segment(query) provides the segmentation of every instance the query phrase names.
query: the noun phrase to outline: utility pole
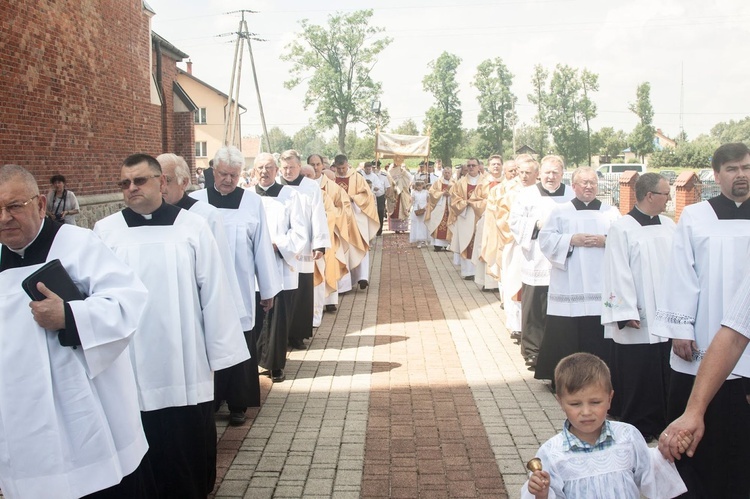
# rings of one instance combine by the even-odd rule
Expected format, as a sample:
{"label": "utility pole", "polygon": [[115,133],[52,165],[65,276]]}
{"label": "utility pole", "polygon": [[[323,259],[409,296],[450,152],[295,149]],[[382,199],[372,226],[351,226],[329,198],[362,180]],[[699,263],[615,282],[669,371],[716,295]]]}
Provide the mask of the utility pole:
{"label": "utility pole", "polygon": [[251,10],[243,9],[236,11],[228,12],[228,14],[241,13],[241,19],[236,35],[234,60],[231,77],[228,103],[225,110],[225,118],[223,140],[224,145],[234,145],[239,146],[241,138],[236,136],[239,129],[239,96],[242,71],[242,61],[244,52],[243,41],[247,44],[257,97],[264,139],[270,153],[271,146],[265,120],[258,80],[251,44],[251,40],[258,41],[265,41],[249,31],[245,17],[245,13],[257,13]]}

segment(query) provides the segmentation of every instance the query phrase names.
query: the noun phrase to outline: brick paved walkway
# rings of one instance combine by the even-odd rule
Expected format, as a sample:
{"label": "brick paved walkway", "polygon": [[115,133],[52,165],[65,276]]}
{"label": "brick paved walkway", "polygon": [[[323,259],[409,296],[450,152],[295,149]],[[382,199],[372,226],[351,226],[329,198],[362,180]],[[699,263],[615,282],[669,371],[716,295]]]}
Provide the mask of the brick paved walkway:
{"label": "brick paved walkway", "polygon": [[473,282],[462,280],[451,262],[452,254],[408,247],[406,235],[387,234],[378,240],[372,255],[371,285],[366,291],[354,290],[343,297],[337,314],[326,314],[307,351],[290,352],[286,383],[264,385],[267,396],[262,408],[243,427],[226,429],[226,413],[217,414],[221,466],[231,462],[216,493],[216,498],[233,497],[516,497],[525,477],[524,465],[541,443],[559,430],[564,416],[544,384],[534,379],[504,327],[497,294],[481,292]]}

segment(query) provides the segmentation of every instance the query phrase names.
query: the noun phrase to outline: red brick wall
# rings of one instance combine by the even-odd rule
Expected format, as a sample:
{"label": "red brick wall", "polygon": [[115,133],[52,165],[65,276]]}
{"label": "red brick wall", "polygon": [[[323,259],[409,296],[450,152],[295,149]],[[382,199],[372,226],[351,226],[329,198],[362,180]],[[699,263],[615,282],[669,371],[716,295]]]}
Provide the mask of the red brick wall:
{"label": "red brick wall", "polygon": [[194,122],[194,114],[190,112],[174,113],[174,118],[173,141],[174,145],[173,152],[178,155],[184,157],[190,168],[193,173],[195,170],[195,145]]}
{"label": "red brick wall", "polygon": [[[49,175],[60,172],[68,177],[68,187],[80,195],[114,192],[113,181],[118,175],[122,159],[134,152],[145,152],[156,155],[162,152],[162,109],[150,103],[150,78],[149,55],[151,44],[148,17],[142,10],[142,0],[80,0],[73,2],[39,0],[34,2],[4,1],[0,23],[0,163],[18,163],[30,169],[46,190]],[[171,80],[167,86],[169,112],[172,106]],[[174,70],[174,61],[162,66]]]}

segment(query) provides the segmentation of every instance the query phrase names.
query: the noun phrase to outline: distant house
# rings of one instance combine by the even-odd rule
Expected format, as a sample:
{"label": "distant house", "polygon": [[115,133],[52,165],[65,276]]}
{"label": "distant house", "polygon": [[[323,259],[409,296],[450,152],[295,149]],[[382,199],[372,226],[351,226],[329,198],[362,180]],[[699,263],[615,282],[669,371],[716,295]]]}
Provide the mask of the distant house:
{"label": "distant house", "polygon": [[657,128],[655,133],[654,142],[655,150],[660,151],[666,148],[676,149],[676,141],[664,135],[661,129]]}
{"label": "distant house", "polygon": [[[186,92],[195,104],[197,109],[194,114],[194,121],[195,137],[194,141],[196,166],[206,168],[217,151],[224,143],[224,128],[226,108],[229,101],[229,96],[198,78],[192,74],[192,62],[187,61],[187,70],[177,69],[177,82]],[[241,137],[240,125],[238,121],[235,137]],[[240,105],[240,113],[246,111],[245,107]],[[243,149],[240,144],[236,144]]]}
{"label": "distant house", "polygon": [[245,169],[252,169],[255,159],[261,151],[262,137],[258,136],[250,136],[241,138],[241,148],[245,161]]}
{"label": "distant house", "polygon": [[517,149],[515,152],[516,155],[525,154],[529,154],[535,157],[537,157],[537,153],[534,149],[529,146],[525,144],[524,145]]}

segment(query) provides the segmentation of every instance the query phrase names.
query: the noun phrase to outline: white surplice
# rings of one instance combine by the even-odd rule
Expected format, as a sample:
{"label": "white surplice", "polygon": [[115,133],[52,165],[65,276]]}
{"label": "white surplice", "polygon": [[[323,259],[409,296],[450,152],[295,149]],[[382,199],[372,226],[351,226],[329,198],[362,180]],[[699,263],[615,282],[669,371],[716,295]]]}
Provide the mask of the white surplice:
{"label": "white surplice", "polygon": [[518,194],[511,209],[509,217],[509,225],[515,241],[521,248],[524,258],[521,267],[521,279],[524,284],[535,286],[547,286],[550,282],[550,263],[541,251],[538,240],[536,226],[537,221],[544,227],[551,211],[556,206],[570,201],[574,196],[572,188],[563,184],[558,188],[563,190],[561,196],[543,196],[540,192],[539,183],[535,185],[523,188]]}
{"label": "white surplice", "polygon": [[[626,215],[612,224],[606,241],[604,268],[604,284],[602,298],[602,323],[605,328],[605,337],[613,339],[617,344],[654,344],[668,340],[651,334],[650,325],[655,321],[657,296],[661,291],[661,284],[667,277],[666,270],[669,260],[675,224],[669,217],[659,215],[660,224],[643,226],[631,216]],[[619,329],[618,322],[630,320],[640,321],[640,330],[629,326]]]}
{"label": "white surplice", "polygon": [[66,224],[58,230],[46,259],[59,259],[78,287],[88,298],[83,301],[69,302],[81,343],[76,349],[60,346],[57,331],[43,330],[32,317],[28,297],[21,288],[21,281],[42,265],[11,268],[0,273],[0,321],[3,325],[0,340],[0,484],[5,498],[76,498],[115,485],[137,468],[147,450],[147,443],[142,429],[134,373],[127,351],[148,296],[146,289],[131,270],[114,256],[91,231]]}
{"label": "white surplice", "polygon": [[[250,323],[254,325],[256,283],[262,299],[271,299],[282,290],[282,278],[275,261],[274,252],[261,199],[257,194],[249,190],[244,190],[238,209],[218,208],[224,218],[225,230],[230,249],[234,256],[234,265],[245,307],[250,317]],[[208,202],[207,190],[214,186],[192,192],[189,196],[204,202]]]}
{"label": "white surplice", "polygon": [[577,210],[572,201],[553,208],[539,235],[539,246],[541,251],[551,264],[547,311],[548,315],[571,317],[594,316],[601,315],[604,261],[604,248],[592,247],[572,247],[570,243],[573,235],[579,233],[606,235],[612,223],[620,217],[619,210],[603,202],[598,210]]}
{"label": "white surplice", "polygon": [[172,225],[162,225],[129,227],[121,211],[95,223],[94,231],[119,258],[133,269],[149,290],[150,298],[130,346],[131,359],[135,368],[141,411],[147,411],[197,404],[213,400],[213,371],[230,367],[250,358],[237,313],[227,313],[227,306],[234,310],[233,298],[217,244],[205,220],[200,216],[181,209]]}
{"label": "white surplice", "polygon": [[280,258],[276,258],[276,262],[283,279],[283,290],[293,290],[298,288],[300,262],[299,257],[308,241],[307,232],[307,227],[309,220],[306,220],[301,197],[295,190],[288,186],[282,186],[277,196],[261,196],[272,242],[276,245]]}
{"label": "white surplice", "polygon": [[[750,262],[750,220],[720,220],[708,200],[684,208],[676,229],[663,289],[657,304],[657,314],[652,333],[663,337],[696,341],[698,350],[694,353],[692,363],[680,358],[672,352],[670,362],[674,370],[685,374],[696,375],[701,361],[713,337],[719,329],[726,309],[736,293]],[[746,348],[734,372],[744,376],[750,376],[750,354]]]}
{"label": "white surplice", "polygon": [[300,199],[304,213],[307,234],[305,246],[299,256],[299,272],[309,274],[314,272],[313,249],[331,248],[331,238],[328,227],[320,186],[315,180],[303,177],[298,185],[286,184],[284,186],[296,191],[300,195]]}

